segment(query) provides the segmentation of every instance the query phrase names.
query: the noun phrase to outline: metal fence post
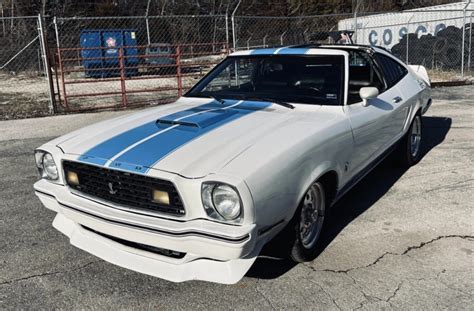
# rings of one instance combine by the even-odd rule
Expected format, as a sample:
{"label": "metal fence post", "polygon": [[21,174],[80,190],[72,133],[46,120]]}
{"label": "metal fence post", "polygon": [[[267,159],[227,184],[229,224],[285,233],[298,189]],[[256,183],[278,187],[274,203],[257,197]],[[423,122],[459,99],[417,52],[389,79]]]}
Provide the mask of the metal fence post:
{"label": "metal fence post", "polygon": [[241,0],[239,0],[239,1],[232,13],[231,18],[232,28],[233,42],[233,46],[234,52],[236,49],[236,37],[235,20],[235,14],[241,3]]}
{"label": "metal fence post", "polygon": [[[472,0],[469,0],[463,9],[463,18],[462,33],[462,37],[461,56],[461,77],[464,77],[464,66],[465,48],[465,33],[466,15],[466,9],[469,5],[471,1]],[[472,27],[471,25],[470,29]]]}
{"label": "metal fence post", "polygon": [[56,111],[55,104],[54,99],[55,101],[54,94],[54,88],[51,71],[51,68],[49,60],[49,53],[47,41],[47,37],[45,33],[43,22],[43,17],[38,13],[38,29],[40,37],[40,47],[42,51],[43,61],[43,65],[46,77],[48,84],[49,106],[49,113],[53,115]]}
{"label": "metal fence post", "polygon": [[5,24],[4,13],[3,6],[3,2],[4,1],[0,2],[0,10],[2,14],[1,19],[2,17],[2,25],[3,33],[3,37],[5,37],[6,29]]}
{"label": "metal fence post", "polygon": [[53,22],[55,30],[56,42],[57,49],[58,48],[60,47],[59,30],[58,31],[57,17],[55,16],[54,15]]}
{"label": "metal fence post", "polygon": [[146,15],[146,26],[147,38],[148,46],[150,46],[151,42],[150,34],[149,21],[149,13],[150,1],[152,0],[148,0],[147,2]]}
{"label": "metal fence post", "polygon": [[280,38],[280,42],[282,46],[283,44],[283,39],[287,31],[285,31],[281,34]]}
{"label": "metal fence post", "polygon": [[182,95],[182,85],[181,66],[181,49],[179,45],[176,48],[176,71],[178,90],[178,96],[181,97]]}
{"label": "metal fence post", "polygon": [[234,52],[236,49],[236,42],[235,25],[235,19],[233,15],[231,18],[232,27],[232,31],[233,47]]}
{"label": "metal fence post", "polygon": [[354,29],[354,37],[353,41],[356,45],[357,43],[357,13],[361,4],[363,4],[363,1],[355,1],[355,7],[354,4],[354,0],[353,1],[352,6],[354,9],[353,16],[354,24],[355,22]]}
{"label": "metal fence post", "polygon": [[357,44],[357,9],[354,13],[354,38],[353,40],[354,44]]}
{"label": "metal fence post", "polygon": [[127,106],[127,102],[126,85],[125,78],[126,80],[126,75],[124,61],[124,54],[123,47],[119,47],[119,58],[120,78],[121,88],[122,100],[122,104],[125,108]]}
{"label": "metal fence post", "polygon": [[63,95],[64,101],[64,106],[67,110],[69,108],[68,103],[67,95],[66,91],[65,80],[64,69],[62,57],[62,52],[60,48],[58,47],[57,49],[58,53],[59,71],[60,71],[61,79],[61,87]]}
{"label": "metal fence post", "polygon": [[407,24],[407,30],[406,37],[407,35],[406,50],[406,64],[409,64],[409,26],[411,21],[414,16],[414,14],[408,19]]}
{"label": "metal fence post", "polygon": [[39,49],[37,49],[37,53],[38,67],[38,72],[41,72],[42,71],[41,64],[42,63],[41,56],[41,50]]}
{"label": "metal fence post", "polygon": [[225,26],[226,40],[226,44],[228,50],[229,47],[229,35],[228,18],[228,13],[226,10],[225,21]]}
{"label": "metal fence post", "polygon": [[464,49],[465,43],[465,29],[466,15],[466,11],[464,7],[463,14],[463,22],[462,31],[461,50],[461,77],[464,77],[464,59],[465,53]]}
{"label": "metal fence post", "polygon": [[[62,73],[62,67],[60,55],[60,43],[58,26],[57,22],[57,18],[55,15],[53,18],[53,23],[55,31],[56,44],[56,48],[58,55],[59,68]],[[59,84],[58,71],[57,73],[58,67],[57,68],[56,58],[55,61],[55,74],[57,91],[58,99],[59,104],[62,105],[61,93]],[[63,90],[64,88],[65,90],[64,81],[64,76],[62,75]],[[63,92],[64,97],[66,98],[66,94]]]}
{"label": "metal fence post", "polygon": [[474,13],[474,12],[471,12],[470,19],[469,25],[470,23],[469,32],[469,49],[468,64],[468,68],[470,72],[471,64],[472,42],[472,17]]}

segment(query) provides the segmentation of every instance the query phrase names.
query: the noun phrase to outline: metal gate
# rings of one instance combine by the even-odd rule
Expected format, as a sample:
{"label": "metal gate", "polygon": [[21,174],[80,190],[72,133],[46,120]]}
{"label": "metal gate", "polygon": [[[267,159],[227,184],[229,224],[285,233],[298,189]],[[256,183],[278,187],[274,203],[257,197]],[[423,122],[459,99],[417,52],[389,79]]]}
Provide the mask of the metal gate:
{"label": "metal gate", "polygon": [[54,23],[58,45],[56,51],[57,73],[61,102],[60,108],[64,111],[77,111],[132,107],[172,102],[193,85],[216,64],[228,55],[229,48],[227,42],[228,38],[227,19],[221,16],[209,17],[128,17],[55,19]]}
{"label": "metal gate", "polygon": [[[144,45],[112,47],[92,47],[58,48],[57,52],[58,62],[58,72],[61,97],[61,106],[66,111],[93,110],[111,108],[122,108],[171,102],[180,96],[222,59],[229,53],[225,42],[208,43],[181,45],[152,46]],[[170,53],[154,53],[159,50],[167,49]],[[129,50],[136,50],[137,53],[130,55]]]}

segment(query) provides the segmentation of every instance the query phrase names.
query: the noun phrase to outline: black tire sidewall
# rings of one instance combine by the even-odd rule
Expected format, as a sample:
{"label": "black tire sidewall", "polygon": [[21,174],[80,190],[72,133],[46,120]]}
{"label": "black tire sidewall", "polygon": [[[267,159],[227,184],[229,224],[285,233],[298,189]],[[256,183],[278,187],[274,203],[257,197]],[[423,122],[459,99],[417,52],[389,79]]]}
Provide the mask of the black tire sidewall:
{"label": "black tire sidewall", "polygon": [[[312,248],[308,249],[304,247],[301,241],[300,232],[300,221],[302,208],[303,198],[298,207],[292,220],[289,225],[293,230],[290,231],[292,235],[292,241],[290,249],[290,258],[294,261],[299,263],[313,260],[316,257],[319,243],[318,242],[325,225],[327,219],[328,213],[328,205],[327,199],[326,190],[323,183],[318,182],[322,189],[325,193],[324,199],[325,209],[325,213],[321,231],[318,236],[315,244]],[[311,186],[315,185],[313,183]]]}
{"label": "black tire sidewall", "polygon": [[[403,154],[401,155],[402,157],[402,165],[408,167],[412,166],[419,162],[421,158],[421,147],[423,143],[423,122],[421,114],[417,113],[417,114],[411,123],[410,127],[408,131],[403,140],[402,149]],[[419,118],[420,120],[420,125],[421,137],[420,146],[418,152],[415,157],[412,155],[411,150],[410,134],[411,134],[413,126],[414,126],[415,118]]]}

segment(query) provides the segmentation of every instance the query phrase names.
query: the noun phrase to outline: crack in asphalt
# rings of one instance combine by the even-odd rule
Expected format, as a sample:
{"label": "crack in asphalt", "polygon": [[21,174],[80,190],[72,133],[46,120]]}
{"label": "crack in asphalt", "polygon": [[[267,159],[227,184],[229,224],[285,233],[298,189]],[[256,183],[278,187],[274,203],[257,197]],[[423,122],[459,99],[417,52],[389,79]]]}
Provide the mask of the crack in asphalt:
{"label": "crack in asphalt", "polygon": [[401,253],[386,252],[377,258],[370,264],[364,266],[360,266],[342,270],[326,269],[316,269],[310,265],[304,264],[303,265],[309,268],[315,272],[325,272],[342,273],[346,274],[349,272],[360,269],[372,267],[382,260],[386,255],[401,256],[405,255],[415,249],[419,249],[427,245],[435,242],[442,239],[451,238],[456,238],[467,239],[471,240],[474,239],[474,235],[443,235],[432,239],[428,241],[422,242],[418,245],[413,246],[409,246],[406,250]]}
{"label": "crack in asphalt", "polygon": [[[352,310],[358,310],[365,306],[366,305],[375,302],[385,302],[389,304],[389,305],[393,307],[391,300],[396,296],[398,292],[401,288],[405,281],[401,281],[394,290],[392,294],[388,297],[385,300],[375,296],[371,296],[366,294],[365,292],[361,291],[365,298],[366,299],[362,302],[355,308]],[[374,299],[377,301],[372,301]]]}
{"label": "crack in asphalt", "polygon": [[373,299],[377,300],[375,302],[379,301],[383,301],[383,300],[377,297],[369,295],[362,291],[361,291],[364,296],[365,300],[363,301],[355,308],[352,310],[358,310],[360,309],[369,303],[373,303],[372,299]]}
{"label": "crack in asphalt", "polygon": [[442,239],[449,238],[459,238],[463,239],[474,240],[474,236],[472,235],[441,235],[443,236],[439,236],[431,240],[425,242],[421,242],[418,246],[410,246],[402,253],[398,255],[404,255],[414,249],[419,249],[429,244],[433,243]]}
{"label": "crack in asphalt", "polygon": [[272,310],[276,310],[276,309],[273,304],[270,300],[264,293],[259,290],[258,285],[258,284],[260,280],[258,279],[255,285],[255,292],[261,296],[270,306]]}
{"label": "crack in asphalt", "polygon": [[[354,310],[362,308],[367,302],[374,302],[371,300],[380,301],[384,301],[378,297],[370,295],[366,293],[361,285],[357,283],[357,281],[351,275],[346,273],[345,275],[351,279],[353,283],[359,290],[363,295],[365,299],[365,300],[360,303],[359,306],[354,309]],[[313,283],[319,286],[322,290],[322,291],[328,295],[336,307],[340,310],[342,310],[336,302],[336,300],[324,289],[322,285],[314,281],[313,279],[309,278],[308,280]],[[302,265],[308,268],[312,271],[321,271],[319,270],[315,270],[310,266],[304,264]],[[311,272],[307,274],[310,276]]]}
{"label": "crack in asphalt", "polygon": [[464,188],[473,188],[471,187],[466,187],[469,186],[469,182],[474,180],[474,179],[467,179],[465,180],[459,181],[451,184],[443,185],[429,189],[424,191],[426,193],[432,192],[438,190],[444,189],[448,190]]}
{"label": "crack in asphalt", "polygon": [[390,301],[396,296],[398,292],[401,288],[404,283],[404,281],[401,281],[395,289],[393,293],[384,301],[388,303],[391,305],[391,302]]}
{"label": "crack in asphalt", "polygon": [[318,286],[329,298],[336,307],[338,310],[342,310],[342,309],[337,303],[335,299],[330,293],[326,291],[322,285],[318,283],[311,279],[308,279],[308,281]]}
{"label": "crack in asphalt", "polygon": [[[362,287],[358,284],[354,277],[349,274],[349,272],[360,269],[367,268],[371,267],[377,264],[387,255],[400,256],[406,255],[413,250],[422,248],[427,245],[431,244],[442,239],[451,238],[456,238],[467,239],[474,242],[474,236],[468,235],[443,235],[421,243],[417,245],[407,247],[404,251],[400,253],[386,252],[377,258],[371,263],[367,265],[363,266],[355,267],[344,270],[324,269],[316,269],[310,265],[304,264],[302,265],[312,270],[308,273],[315,272],[322,272],[341,273],[345,275],[351,279],[354,284],[360,291],[363,295],[365,299],[356,307],[352,310],[357,310],[373,302],[382,301],[387,303],[391,305],[391,301],[397,294],[403,285],[404,281],[400,282],[391,295],[386,299],[382,299],[378,297],[366,294]],[[341,310],[341,308],[337,304],[334,298],[318,283],[314,282],[310,279],[308,279],[319,286],[332,300],[335,305]],[[439,279],[439,275],[444,271],[437,273],[436,277]],[[450,288],[445,284],[442,282],[446,287]],[[464,291],[458,290],[460,292]]]}
{"label": "crack in asphalt", "polygon": [[4,281],[0,283],[0,286],[7,285],[18,282],[35,278],[40,277],[54,275],[66,273],[73,272],[83,269],[95,263],[102,261],[103,260],[96,260],[70,270],[61,271],[43,272],[45,273],[36,274],[19,278],[10,280]]}

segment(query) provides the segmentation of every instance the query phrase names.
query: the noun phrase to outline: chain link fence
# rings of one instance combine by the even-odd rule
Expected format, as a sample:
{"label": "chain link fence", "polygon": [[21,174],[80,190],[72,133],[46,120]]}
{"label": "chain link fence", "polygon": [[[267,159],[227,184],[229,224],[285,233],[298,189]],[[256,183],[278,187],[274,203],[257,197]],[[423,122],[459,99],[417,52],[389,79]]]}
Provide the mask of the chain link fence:
{"label": "chain link fence", "polygon": [[357,43],[384,47],[408,64],[424,65],[428,69],[431,81],[456,81],[466,79],[472,79],[474,54],[472,46],[473,36],[472,28],[473,22],[474,5],[467,2],[463,2],[426,9],[417,9],[399,13],[367,14],[362,14],[356,17],[339,21],[338,29],[350,29],[355,31]]}
{"label": "chain link fence", "polygon": [[59,78],[61,87],[62,109],[67,111],[113,107],[127,107],[135,105],[154,104],[173,101],[189,88],[211,68],[228,54],[228,25],[226,16],[150,16],[146,17],[73,18],[60,18],[55,20],[58,47]]}
{"label": "chain link fence", "polygon": [[[354,30],[353,39],[358,44],[383,46],[408,64],[420,64],[428,68],[431,80],[449,82],[473,79],[473,35],[472,27],[474,8],[470,1],[453,4],[401,12],[385,13],[333,14],[297,17],[227,16],[166,16],[45,18],[43,30],[39,32],[39,17],[9,18],[0,19],[0,43],[4,47],[0,52],[0,111],[3,119],[28,115],[40,115],[52,112],[47,100],[55,103],[55,111],[62,112],[106,108],[120,108],[169,102],[179,97],[231,51],[238,50],[308,43],[316,32],[340,30]],[[49,49],[42,48],[42,36]],[[47,80],[49,70],[52,74],[51,80]]]}
{"label": "chain link fence", "polygon": [[233,22],[235,49],[247,49],[308,43],[311,41],[311,35],[318,32],[341,30],[354,30],[353,41],[358,44],[379,46],[388,50],[408,64],[424,65],[428,70],[433,82],[454,82],[464,80],[473,80],[474,53],[472,43],[474,36],[472,29],[473,21],[474,5],[467,2],[463,2],[427,9],[420,9],[402,12],[390,13],[338,14],[302,17],[234,17]]}
{"label": "chain link fence", "polygon": [[14,118],[19,118],[31,115],[44,115],[49,113],[49,104],[50,98],[49,94],[48,81],[46,77],[43,57],[44,53],[41,43],[41,33],[39,29],[38,17],[23,17],[21,18],[0,18],[0,24],[1,28],[0,35],[0,82],[0,120]]}
{"label": "chain link fence", "polygon": [[337,30],[339,20],[352,17],[352,14],[331,14],[329,15],[308,16],[300,17],[283,17],[237,16],[232,19],[233,25],[235,44],[234,46],[237,50],[298,44],[306,43],[310,42],[312,35],[316,32]]}

